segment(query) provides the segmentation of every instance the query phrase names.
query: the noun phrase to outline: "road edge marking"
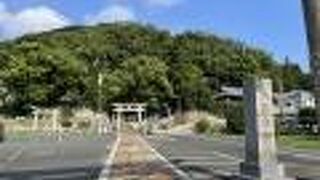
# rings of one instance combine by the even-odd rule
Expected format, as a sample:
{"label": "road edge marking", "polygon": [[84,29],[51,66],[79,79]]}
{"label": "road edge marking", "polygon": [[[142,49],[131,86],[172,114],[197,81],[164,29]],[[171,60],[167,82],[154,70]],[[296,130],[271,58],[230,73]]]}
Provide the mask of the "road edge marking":
{"label": "road edge marking", "polygon": [[108,180],[110,175],[111,169],[116,153],[118,150],[120,143],[121,139],[120,135],[119,135],[116,140],[112,147],[111,152],[110,152],[108,157],[104,164],[104,168],[101,172],[99,176],[98,180]]}
{"label": "road edge marking", "polygon": [[138,136],[141,142],[143,142],[147,147],[148,148],[152,151],[151,152],[155,154],[156,156],[157,157],[166,164],[167,164],[169,168],[173,170],[177,175],[185,180],[192,180],[192,178],[186,173],[177,167],[173,164],[166,158],[162,155],[146,141],[143,137],[139,136]]}
{"label": "road edge marking", "polygon": [[25,149],[24,147],[20,147],[19,149],[9,156],[8,157],[6,160],[7,163],[12,163],[18,159],[22,156],[25,150]]}
{"label": "road edge marking", "polygon": [[309,160],[314,160],[318,161],[320,160],[320,156],[315,155],[311,154],[307,154],[307,152],[295,152],[288,150],[284,150],[286,151],[279,152],[280,157],[282,155],[286,155],[293,156],[295,158],[303,158]]}

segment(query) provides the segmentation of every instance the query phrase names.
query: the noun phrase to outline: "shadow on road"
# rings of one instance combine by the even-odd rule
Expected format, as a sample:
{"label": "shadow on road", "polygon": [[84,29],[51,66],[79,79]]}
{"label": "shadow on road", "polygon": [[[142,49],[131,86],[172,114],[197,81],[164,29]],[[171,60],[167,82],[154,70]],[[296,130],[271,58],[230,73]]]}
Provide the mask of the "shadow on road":
{"label": "shadow on road", "polygon": [[98,177],[103,167],[101,166],[97,166],[93,167],[78,167],[62,168],[50,169],[28,170],[11,171],[7,172],[0,172],[0,180],[41,180],[54,180],[52,179],[59,180],[86,180],[90,179],[91,180],[98,179]]}

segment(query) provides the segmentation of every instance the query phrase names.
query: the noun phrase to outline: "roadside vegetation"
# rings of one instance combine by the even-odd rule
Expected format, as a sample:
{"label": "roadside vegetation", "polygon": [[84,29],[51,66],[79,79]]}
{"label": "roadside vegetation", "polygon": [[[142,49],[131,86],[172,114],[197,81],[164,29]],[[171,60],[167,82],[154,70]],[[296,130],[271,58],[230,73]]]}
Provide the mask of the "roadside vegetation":
{"label": "roadside vegetation", "polygon": [[[283,82],[284,91],[295,89],[310,89],[310,75],[303,72],[298,65],[291,63],[287,57],[285,64],[279,64],[270,53],[238,41],[203,32],[193,32],[189,31],[177,34],[148,25],[143,25],[132,23],[115,23],[86,27],[72,27],[34,35],[29,35],[10,41],[0,43],[0,111],[2,115],[15,117],[19,116],[30,117],[34,107],[41,108],[60,108],[68,110],[84,107],[94,111],[100,109],[108,111],[112,102],[147,102],[149,114],[165,114],[169,108],[172,113],[196,110],[205,111],[227,120],[227,125],[223,132],[230,134],[244,134],[243,104],[239,102],[217,101],[213,99],[223,86],[241,87],[245,76],[252,75],[267,76],[274,80],[274,92],[279,90],[279,81]],[[195,124],[195,132],[212,132],[215,127],[211,127],[204,119]],[[67,113],[62,122],[65,127],[72,126]],[[89,126],[86,122],[80,123],[81,127]]]}
{"label": "roadside vegetation", "polygon": [[309,135],[289,135],[285,136],[282,136],[278,139],[280,144],[281,145],[287,148],[305,149],[314,150],[320,150],[320,138],[319,136]]}
{"label": "roadside vegetation", "polygon": [[196,123],[195,126],[194,131],[199,134],[211,133],[212,125],[209,121],[205,119],[202,119]]}
{"label": "roadside vegetation", "polygon": [[[214,107],[212,97],[220,90],[221,86],[241,86],[243,78],[249,74],[254,74],[268,76],[277,81],[283,73],[285,89],[309,87],[309,75],[303,73],[297,64],[287,63],[286,66],[277,63],[271,55],[263,50],[251,47],[241,42],[202,32],[186,32],[178,34],[172,34],[168,31],[158,29],[149,25],[142,25],[131,23],[121,23],[117,24],[105,24],[89,27],[71,27],[35,35],[28,35],[18,39],[0,43],[0,97],[2,102],[2,113],[13,115],[28,115],[32,110],[32,106],[44,108],[60,106],[73,108],[80,107],[85,107],[96,110],[100,104],[105,111],[110,107],[110,103],[119,101],[134,102],[148,102],[149,112],[161,112],[166,107],[170,107],[174,112],[178,109],[185,111],[195,109],[205,110],[211,112]],[[99,74],[102,79],[102,85],[98,86]],[[239,132],[236,126],[230,128]],[[279,87],[275,83],[275,90]]]}
{"label": "roadside vegetation", "polygon": [[3,123],[1,121],[0,124],[0,142],[3,142],[5,139],[5,128]]}

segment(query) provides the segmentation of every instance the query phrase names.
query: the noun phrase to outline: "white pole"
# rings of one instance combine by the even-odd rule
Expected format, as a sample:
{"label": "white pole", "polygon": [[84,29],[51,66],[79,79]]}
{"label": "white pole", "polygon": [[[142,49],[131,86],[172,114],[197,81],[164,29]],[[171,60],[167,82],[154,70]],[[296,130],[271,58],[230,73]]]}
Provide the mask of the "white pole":
{"label": "white pole", "polygon": [[138,121],[141,126],[143,122],[142,119],[142,111],[140,109],[138,112]]}
{"label": "white pole", "polygon": [[33,128],[33,131],[37,131],[38,129],[38,122],[39,118],[38,115],[39,117],[38,111],[35,111],[34,114]]}
{"label": "white pole", "polygon": [[55,132],[58,130],[57,114],[57,110],[55,109],[53,110],[52,121],[52,131]]}
{"label": "white pole", "polygon": [[119,110],[117,113],[117,129],[118,135],[120,135],[121,129],[121,113]]}

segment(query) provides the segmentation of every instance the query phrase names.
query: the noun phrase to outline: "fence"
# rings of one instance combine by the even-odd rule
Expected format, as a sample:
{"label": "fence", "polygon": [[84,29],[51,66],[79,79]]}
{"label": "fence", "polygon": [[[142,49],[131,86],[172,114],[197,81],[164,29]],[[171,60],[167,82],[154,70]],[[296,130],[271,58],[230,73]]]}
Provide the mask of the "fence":
{"label": "fence", "polygon": [[[87,119],[82,119],[72,118],[67,121],[63,118],[51,119],[46,119],[42,118],[36,120],[32,118],[26,118],[6,119],[2,118],[2,123],[4,127],[4,136],[5,141],[9,142],[20,141],[40,141],[51,140],[49,141],[58,140],[78,140],[86,138],[92,139],[101,137],[111,132],[112,128],[112,124],[110,124],[108,117],[103,115],[97,115]],[[35,121],[38,123],[35,126]]]}

